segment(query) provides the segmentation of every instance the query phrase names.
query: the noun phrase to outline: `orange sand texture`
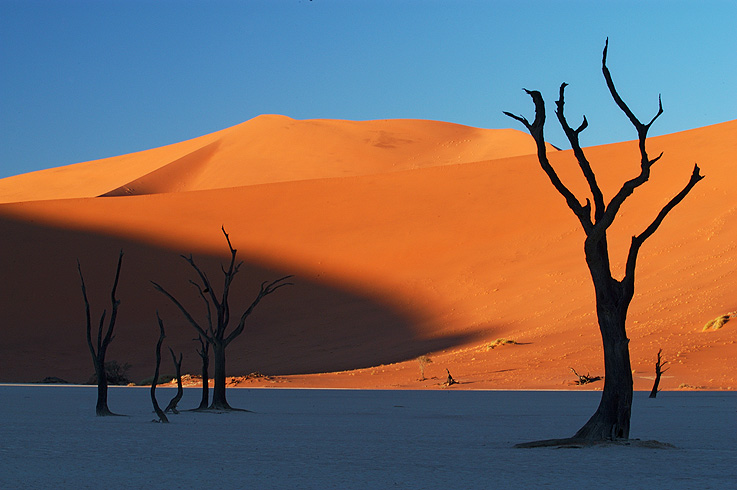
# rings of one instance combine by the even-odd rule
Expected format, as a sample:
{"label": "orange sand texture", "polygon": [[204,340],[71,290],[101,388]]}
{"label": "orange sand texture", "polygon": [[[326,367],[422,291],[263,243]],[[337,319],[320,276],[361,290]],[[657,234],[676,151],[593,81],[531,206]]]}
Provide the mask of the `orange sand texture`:
{"label": "orange sand texture", "polygon": [[[244,386],[386,388],[439,388],[448,368],[462,389],[570,389],[573,367],[581,374],[604,375],[590,279],[582,255],[583,231],[538,165],[531,136],[519,131],[478,129],[448,123],[417,120],[350,121],[293,119],[269,115],[199,138],[147,151],[0,179],[0,268],[4,285],[0,299],[0,382],[26,382],[54,376],[77,382],[87,381],[93,370],[85,340],[84,308],[75,264],[81,261],[95,318],[107,307],[118,251],[125,251],[118,296],[122,303],[108,359],[133,364],[129,376],[136,381],[152,376],[158,329],[154,313],[159,310],[167,327],[166,345],[184,353],[183,372],[199,373],[194,331],[149,281],[160,282],[204,320],[204,305],[188,281],[195,276],[179,255],[191,253],[216,285],[221,283],[220,264],[228,261],[228,249],[219,227],[225,226],[244,263],[232,288],[231,303],[234,318],[254,299],[261,282],[294,273],[294,285],[265,298],[247,322],[246,332],[228,348],[228,375],[237,376],[256,371],[272,376],[244,382]],[[636,389],[650,389],[658,348],[669,362],[661,388],[737,389],[735,321],[718,330],[701,332],[706,321],[737,310],[737,192],[737,121],[649,139],[650,154],[664,153],[649,182],[628,199],[610,233],[611,264],[621,276],[631,236],[643,231],[664,204],[684,186],[696,161],[706,176],[666,220],[640,253],[635,297],[629,312],[628,329]],[[639,155],[635,141],[586,149],[607,198],[639,171]],[[562,179],[584,199],[586,187],[571,152],[550,148],[550,158]],[[431,358],[420,381],[419,355]],[[501,337],[517,343],[488,347]]]}

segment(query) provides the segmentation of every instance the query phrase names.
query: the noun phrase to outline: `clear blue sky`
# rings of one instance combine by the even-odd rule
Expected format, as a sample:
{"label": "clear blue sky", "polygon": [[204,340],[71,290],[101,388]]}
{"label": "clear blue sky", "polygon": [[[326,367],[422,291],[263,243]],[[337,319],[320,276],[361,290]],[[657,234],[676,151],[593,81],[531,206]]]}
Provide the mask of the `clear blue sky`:
{"label": "clear blue sky", "polygon": [[[297,119],[328,118],[359,120],[394,118],[425,118],[487,128],[522,127],[501,113],[505,110],[532,116],[532,104],[521,88],[542,90],[551,112],[560,82],[568,82],[567,107],[572,126],[585,113],[591,124],[581,137],[585,146],[634,139],[633,129],[608,96],[599,66],[605,37],[610,37],[609,65],[620,92],[641,119],[648,120],[656,112],[658,93],[662,94],[665,112],[652,129],[653,136],[737,119],[737,2],[730,0],[598,1],[326,0],[155,0],[0,0],[0,177],[147,149],[181,141],[228,127],[264,113],[283,114]],[[569,147],[552,117],[547,130],[548,140],[559,147]]]}

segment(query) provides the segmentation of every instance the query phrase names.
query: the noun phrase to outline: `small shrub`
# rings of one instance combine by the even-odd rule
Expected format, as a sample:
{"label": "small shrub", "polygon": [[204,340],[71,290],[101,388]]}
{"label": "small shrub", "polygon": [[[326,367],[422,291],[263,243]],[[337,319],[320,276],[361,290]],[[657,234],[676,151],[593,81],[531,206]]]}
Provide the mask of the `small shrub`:
{"label": "small shrub", "polygon": [[486,350],[491,350],[497,347],[505,345],[514,345],[518,344],[515,340],[503,338],[500,338],[495,340],[486,346]]}
{"label": "small shrub", "polygon": [[732,315],[722,315],[706,323],[702,330],[703,331],[713,330],[717,330],[723,327],[730,319]]}
{"label": "small shrub", "polygon": [[[158,376],[157,385],[162,384],[166,384],[177,378],[173,375],[167,374],[163,374]],[[140,386],[150,386],[154,380],[153,375],[144,379],[137,384]]]}
{"label": "small shrub", "polygon": [[420,364],[421,376],[420,380],[426,380],[424,371],[427,364],[429,364],[433,362],[429,356],[427,355],[422,355],[417,358],[418,363]]}
{"label": "small shrub", "polygon": [[[127,376],[127,372],[132,366],[127,362],[120,365],[117,361],[113,360],[105,363],[105,370],[109,386],[110,385],[126,385],[131,383],[130,379]],[[97,384],[98,381],[96,373],[90,377],[87,384]]]}
{"label": "small shrub", "polygon": [[46,384],[70,384],[70,382],[61,378],[52,376],[51,377],[47,377],[37,383]]}
{"label": "small shrub", "polygon": [[685,383],[683,383],[678,386],[679,389],[691,390],[695,390],[703,388],[699,386],[695,386]]}

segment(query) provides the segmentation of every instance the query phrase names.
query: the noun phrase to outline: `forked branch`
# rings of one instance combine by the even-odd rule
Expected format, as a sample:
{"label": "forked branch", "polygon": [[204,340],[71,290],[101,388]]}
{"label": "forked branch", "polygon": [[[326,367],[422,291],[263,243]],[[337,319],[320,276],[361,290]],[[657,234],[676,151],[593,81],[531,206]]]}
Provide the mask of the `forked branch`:
{"label": "forked branch", "polygon": [[591,220],[591,205],[589,200],[586,201],[586,205],[581,205],[575,195],[565,186],[548,160],[543,128],[545,120],[545,106],[543,98],[539,91],[524,90],[532,98],[535,108],[535,118],[532,124],[525,117],[516,115],[505,111],[504,114],[522,123],[528,130],[535,140],[537,148],[538,159],[541,166],[558,192],[564,197],[568,206],[576,214],[584,229],[588,232],[592,228],[593,224]]}
{"label": "forked branch", "polygon": [[209,340],[210,338],[207,333],[181,303],[170,293],[160,285],[152,280],[151,282],[155,289],[165,295],[171,302],[175,304],[192,326],[197,330],[198,334],[205,338]]}
{"label": "forked branch", "polygon": [[685,197],[698,182],[704,178],[700,173],[700,168],[695,164],[692,174],[686,186],[663,207],[654,220],[641,234],[632,237],[631,245],[629,251],[625,271],[625,277],[622,281],[626,291],[634,291],[634,279],[638,254],[643,243],[656,231],[670,211],[685,198]]}
{"label": "forked branch", "polygon": [[282,287],[293,285],[291,282],[283,282],[293,277],[293,275],[288,275],[271,282],[266,281],[261,284],[259,293],[247,310],[242,315],[236,328],[228,336],[225,340],[225,345],[227,345],[239,335],[241,334],[244,328],[246,319],[252,312],[261,300],[264,297],[274,292]]}
{"label": "forked branch", "polygon": [[572,147],[575,156],[588,184],[594,200],[594,222],[598,221],[602,216],[605,210],[605,206],[603,194],[598,184],[594,173],[590,165],[580,144],[579,135],[582,131],[588,127],[588,122],[585,115],[580,126],[575,130],[570,127],[565,116],[564,109],[565,100],[564,95],[566,83],[562,83],[559,92],[559,98],[556,104],[556,114],[561,125]]}
{"label": "forked branch", "polygon": [[82,294],[85,305],[86,325],[86,334],[88,346],[93,357],[99,359],[101,355],[104,361],[104,354],[108,346],[114,337],[114,329],[117,316],[117,311],[120,304],[120,300],[116,298],[116,293],[122,265],[123,251],[121,250],[119,254],[114,282],[111,291],[111,316],[107,323],[107,329],[105,335],[103,335],[107,310],[103,310],[98,326],[97,345],[97,349],[93,344],[91,336],[91,319],[90,306],[87,294],[86,287],[79,260],[77,262],[77,267],[80,278]]}

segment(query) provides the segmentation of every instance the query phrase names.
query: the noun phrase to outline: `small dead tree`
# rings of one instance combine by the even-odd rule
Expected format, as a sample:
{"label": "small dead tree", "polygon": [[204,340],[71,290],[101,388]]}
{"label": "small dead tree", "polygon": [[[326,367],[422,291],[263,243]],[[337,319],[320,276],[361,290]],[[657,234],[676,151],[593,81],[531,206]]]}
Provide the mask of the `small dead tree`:
{"label": "small dead tree", "polygon": [[578,379],[575,384],[579,385],[583,385],[595,382],[601,380],[601,376],[591,376],[587,373],[586,375],[581,375],[577,373],[575,369],[571,367],[570,369],[573,373]]}
{"label": "small dead tree", "polygon": [[108,389],[108,380],[105,365],[105,358],[108,347],[114,338],[114,329],[120,302],[116,297],[116,292],[119,280],[123,256],[122,249],[119,255],[114,282],[111,291],[111,313],[105,329],[105,322],[107,310],[103,310],[98,327],[96,345],[93,343],[91,331],[91,318],[90,307],[84,279],[79,259],[77,265],[85,307],[86,319],[86,337],[89,350],[92,358],[97,379],[98,393],[96,407],[96,416],[110,416],[117,415],[109,410],[107,401]]}
{"label": "small dead tree", "polygon": [[[602,71],[611,97],[637,130],[640,159],[640,174],[625,182],[611,200],[607,203],[590,164],[579,142],[579,135],[589,125],[585,117],[579,127],[573,130],[564,114],[564,91],[567,83],[561,84],[556,109],[557,118],[569,141],[578,164],[588,184],[593,202],[587,197],[584,205],[560,179],[548,159],[543,129],[545,120],[545,105],[541,92],[525,90],[535,105],[535,119],[531,123],[524,117],[505,112],[510,117],[522,123],[534,138],[539,162],[552,184],[578,219],[585,233],[584,253],[595,291],[597,317],[604,349],[605,382],[599,407],[592,417],[571,439],[600,441],[629,438],[633,385],[628,339],[625,326],[628,309],[634,295],[636,263],[641,246],[658,228],[667,215],[691,190],[702,178],[699,167],[695,165],[690,179],[682,190],[665,205],[641,234],[632,236],[623,279],[615,279],[611,271],[608,247],[607,232],[626,199],[649,179],[652,167],[663,155],[651,159],[646,150],[646,138],[650,127],[663,112],[660,98],[658,112],[648,123],[642,124],[616,91],[607,63],[608,38],[602,55]],[[561,440],[547,441],[552,446]]]}
{"label": "small dead tree", "polygon": [[162,423],[170,423],[164,411],[162,411],[156,399],[155,392],[158,381],[160,371],[161,355],[161,347],[165,336],[164,325],[157,311],[156,314],[160,333],[156,348],[156,364],[155,371],[152,383],[151,382],[150,394],[154,410]]}
{"label": "small dead tree", "polygon": [[178,361],[174,352],[171,348],[169,348],[175,368],[176,377],[177,381],[177,392],[175,396],[171,399],[164,412],[173,412],[174,414],[178,414],[177,406],[183,395],[183,391],[181,371],[182,358],[182,354],[181,352]]}
{"label": "small dead tree", "polygon": [[425,373],[425,367],[433,362],[431,358],[427,355],[423,355],[417,358],[417,359],[420,366],[421,376],[420,381],[422,381],[426,380]]}
{"label": "small dead tree", "polygon": [[200,357],[202,362],[201,365],[202,391],[201,401],[199,407],[195,410],[206,410],[209,405],[209,352],[210,344],[200,335],[197,340],[199,341],[200,346],[197,350],[197,352]]}
{"label": "small dead tree", "polygon": [[653,386],[649,396],[649,398],[656,398],[661,377],[661,375],[670,368],[662,369],[665,364],[668,364],[668,361],[664,361],[662,358],[662,347],[657,354],[657,359],[655,365],[655,377]]}
{"label": "small dead tree", "polygon": [[[231,257],[228,268],[222,267],[224,282],[220,298],[216,293],[214,288],[208,277],[195,262],[192,255],[182,257],[192,268],[198,276],[199,281],[189,281],[197,290],[205,305],[207,324],[203,326],[190,313],[173,295],[156,282],[152,282],[155,289],[165,295],[180,311],[201,337],[207,341],[213,348],[215,366],[214,373],[214,385],[212,402],[209,408],[215,410],[234,410],[228,403],[226,397],[226,358],[225,353],[227,346],[243,332],[246,320],[263,298],[284,286],[293,285],[285,281],[293,276],[286,276],[271,282],[263,282],[256,297],[241,316],[235,328],[229,332],[227,331],[230,321],[230,315],[229,296],[231,283],[244,262],[236,262],[237,250],[233,248],[229,236],[223,226],[222,231],[226,239],[230,251]],[[213,319],[213,309],[216,315]]]}
{"label": "small dead tree", "polygon": [[445,381],[444,386],[451,386],[458,383],[452,376],[448,369],[446,367],[447,376],[446,383]]}

